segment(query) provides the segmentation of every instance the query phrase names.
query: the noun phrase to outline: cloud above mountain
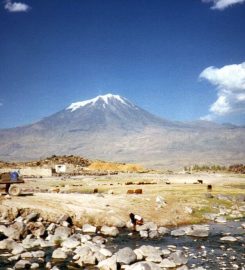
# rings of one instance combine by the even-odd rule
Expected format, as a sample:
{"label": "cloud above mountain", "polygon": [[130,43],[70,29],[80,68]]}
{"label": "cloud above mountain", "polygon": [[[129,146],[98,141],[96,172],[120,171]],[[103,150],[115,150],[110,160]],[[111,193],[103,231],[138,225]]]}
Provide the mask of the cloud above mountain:
{"label": "cloud above mountain", "polygon": [[27,5],[27,4],[19,2],[12,2],[11,0],[7,0],[5,3],[5,4],[4,8],[9,12],[26,12],[30,10],[30,6]]}
{"label": "cloud above mountain", "polygon": [[211,66],[203,70],[199,76],[200,78],[208,81],[216,87],[217,93],[217,100],[211,105],[209,111],[211,113],[201,119],[212,120],[220,116],[224,116],[232,114],[245,114],[245,62],[239,64],[227,65],[221,68],[218,68]]}
{"label": "cloud above mountain", "polygon": [[212,3],[211,9],[219,10],[223,10],[236,4],[241,4],[245,2],[245,0],[202,0],[202,2],[207,3]]}

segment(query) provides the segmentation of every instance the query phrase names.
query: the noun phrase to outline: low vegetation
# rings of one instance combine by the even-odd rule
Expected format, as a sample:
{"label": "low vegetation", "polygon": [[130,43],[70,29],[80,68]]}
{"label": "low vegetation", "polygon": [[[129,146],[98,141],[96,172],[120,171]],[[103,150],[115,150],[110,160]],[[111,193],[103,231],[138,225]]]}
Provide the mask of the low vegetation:
{"label": "low vegetation", "polygon": [[226,172],[240,174],[245,174],[245,164],[236,164],[228,166],[214,165],[199,165],[195,164],[194,166],[189,166],[191,167],[185,166],[184,169],[187,172]]}

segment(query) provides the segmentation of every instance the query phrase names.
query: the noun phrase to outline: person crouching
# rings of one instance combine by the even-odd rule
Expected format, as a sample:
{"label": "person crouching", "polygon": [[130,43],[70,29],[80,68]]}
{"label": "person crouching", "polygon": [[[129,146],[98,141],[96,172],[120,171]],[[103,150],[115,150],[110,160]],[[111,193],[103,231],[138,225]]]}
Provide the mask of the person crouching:
{"label": "person crouching", "polygon": [[143,225],[144,222],[142,217],[138,215],[136,215],[132,213],[129,214],[129,215],[131,222],[131,223],[133,227],[134,232],[136,229],[136,225]]}

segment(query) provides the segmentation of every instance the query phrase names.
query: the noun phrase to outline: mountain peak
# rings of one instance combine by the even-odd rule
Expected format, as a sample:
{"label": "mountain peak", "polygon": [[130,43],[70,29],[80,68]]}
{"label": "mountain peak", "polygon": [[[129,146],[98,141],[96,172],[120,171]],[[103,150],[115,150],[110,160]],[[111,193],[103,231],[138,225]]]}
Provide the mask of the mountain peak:
{"label": "mountain peak", "polygon": [[115,100],[124,104],[124,105],[128,105],[126,99],[118,95],[114,95],[109,93],[109,94],[104,95],[100,95],[92,99],[87,100],[83,101],[81,101],[73,103],[66,108],[66,110],[71,110],[71,112],[72,112],[82,107],[84,107],[88,105],[94,105],[99,101],[104,103],[105,104],[109,104],[110,101],[115,101]]}

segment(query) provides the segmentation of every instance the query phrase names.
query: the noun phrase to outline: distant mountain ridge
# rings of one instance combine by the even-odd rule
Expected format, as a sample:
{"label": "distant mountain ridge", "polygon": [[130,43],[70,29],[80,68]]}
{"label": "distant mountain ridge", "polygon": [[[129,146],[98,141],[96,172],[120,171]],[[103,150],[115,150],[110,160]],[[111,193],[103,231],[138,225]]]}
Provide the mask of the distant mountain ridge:
{"label": "distant mountain ridge", "polygon": [[244,128],[231,125],[220,125],[212,122],[200,121],[186,123],[169,121],[156,116],[137,106],[119,95],[108,94],[84,101],[74,102],[61,111],[30,125],[10,129],[0,130],[0,160],[24,160],[37,159],[55,154],[62,155],[70,154],[81,155],[88,158],[109,160],[114,161],[140,163],[146,166],[175,168],[196,163],[203,164],[209,164],[213,163],[226,165],[245,161],[245,143]]}

